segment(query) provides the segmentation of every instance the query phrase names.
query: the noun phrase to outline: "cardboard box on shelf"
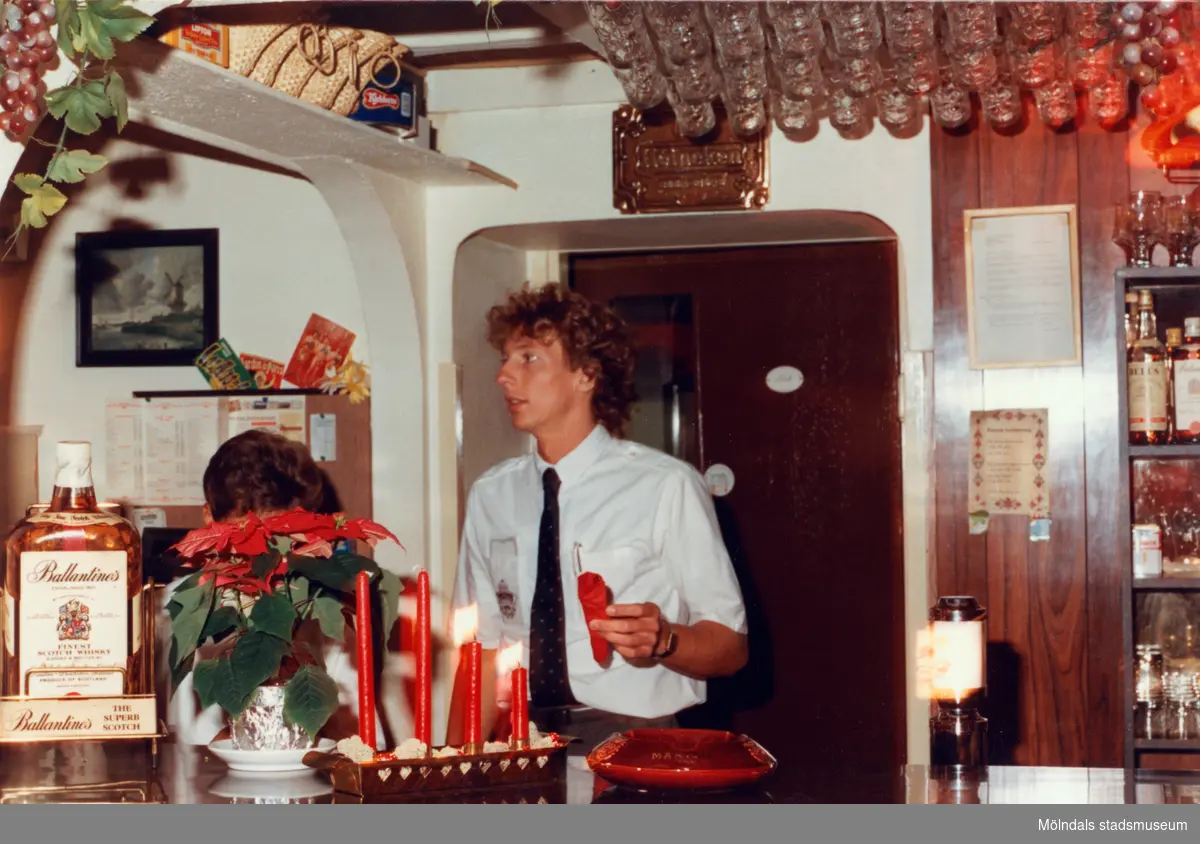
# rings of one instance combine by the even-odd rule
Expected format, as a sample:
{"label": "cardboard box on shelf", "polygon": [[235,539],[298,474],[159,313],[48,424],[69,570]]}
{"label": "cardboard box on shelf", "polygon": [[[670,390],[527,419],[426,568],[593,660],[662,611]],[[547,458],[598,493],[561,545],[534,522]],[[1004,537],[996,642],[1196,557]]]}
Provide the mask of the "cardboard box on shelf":
{"label": "cardboard box on shelf", "polygon": [[161,41],[224,68],[230,68],[230,48],[229,27],[221,24],[192,23],[184,25],[162,36]]}

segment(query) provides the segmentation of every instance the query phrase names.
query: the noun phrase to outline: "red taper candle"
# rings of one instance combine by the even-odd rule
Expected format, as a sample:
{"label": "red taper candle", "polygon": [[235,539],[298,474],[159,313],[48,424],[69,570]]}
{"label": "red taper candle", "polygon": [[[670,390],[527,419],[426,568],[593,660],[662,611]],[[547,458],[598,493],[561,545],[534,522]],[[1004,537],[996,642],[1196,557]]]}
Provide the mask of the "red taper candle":
{"label": "red taper candle", "polygon": [[528,670],[519,665],[511,672],[512,702],[511,719],[512,743],[522,742],[527,743],[529,739],[528,692]]}
{"label": "red taper candle", "polygon": [[482,743],[482,645],[477,641],[463,643],[461,651],[463,671],[465,672],[466,694],[466,704],[464,712],[464,744],[469,745],[478,745]]}
{"label": "red taper candle", "polygon": [[417,574],[417,602],[414,649],[416,676],[416,699],[414,709],[415,737],[429,748],[431,744],[432,700],[431,619],[430,614],[430,586],[428,572],[423,569]]}
{"label": "red taper candle", "polygon": [[366,571],[359,571],[356,581],[356,625],[358,668],[359,710],[359,735],[363,742],[372,749],[376,749],[374,666],[372,625],[371,574]]}

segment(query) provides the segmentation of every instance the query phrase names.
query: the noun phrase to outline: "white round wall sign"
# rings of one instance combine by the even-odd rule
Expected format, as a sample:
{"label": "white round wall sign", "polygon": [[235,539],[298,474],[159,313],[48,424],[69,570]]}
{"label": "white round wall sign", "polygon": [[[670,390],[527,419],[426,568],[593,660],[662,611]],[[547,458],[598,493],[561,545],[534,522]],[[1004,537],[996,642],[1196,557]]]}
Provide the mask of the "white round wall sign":
{"label": "white round wall sign", "polygon": [[801,371],[795,367],[786,365],[773,368],[766,376],[766,383],[769,389],[778,393],[789,393],[797,391],[803,385],[804,377]]}
{"label": "white round wall sign", "polygon": [[725,464],[713,464],[705,471],[705,478],[713,497],[722,497],[728,495],[734,487],[735,479],[732,469]]}

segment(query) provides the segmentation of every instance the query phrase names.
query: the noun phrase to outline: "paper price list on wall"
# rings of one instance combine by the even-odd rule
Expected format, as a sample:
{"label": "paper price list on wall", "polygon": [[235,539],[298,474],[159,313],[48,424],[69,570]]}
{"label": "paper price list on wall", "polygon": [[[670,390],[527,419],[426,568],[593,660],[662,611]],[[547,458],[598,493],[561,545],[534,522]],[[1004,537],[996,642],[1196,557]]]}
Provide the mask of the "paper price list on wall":
{"label": "paper price list on wall", "polygon": [[222,441],[219,401],[215,398],[140,401],[112,401],[107,404],[106,447],[107,477],[106,496],[146,504],[165,506],[195,506],[204,504],[202,480],[207,463]]}

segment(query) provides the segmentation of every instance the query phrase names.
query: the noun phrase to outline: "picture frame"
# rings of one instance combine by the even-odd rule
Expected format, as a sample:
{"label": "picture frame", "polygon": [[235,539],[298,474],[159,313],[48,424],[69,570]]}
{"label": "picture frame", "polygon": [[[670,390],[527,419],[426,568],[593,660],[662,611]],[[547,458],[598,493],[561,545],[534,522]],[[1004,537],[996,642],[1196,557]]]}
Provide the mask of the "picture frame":
{"label": "picture frame", "polygon": [[1077,205],[1054,205],[968,210],[963,211],[969,368],[973,370],[1076,366],[1082,363],[1082,310]]}
{"label": "picture frame", "polygon": [[219,229],[136,230],[76,234],[77,367],[159,367],[192,366],[196,357],[219,338]]}

